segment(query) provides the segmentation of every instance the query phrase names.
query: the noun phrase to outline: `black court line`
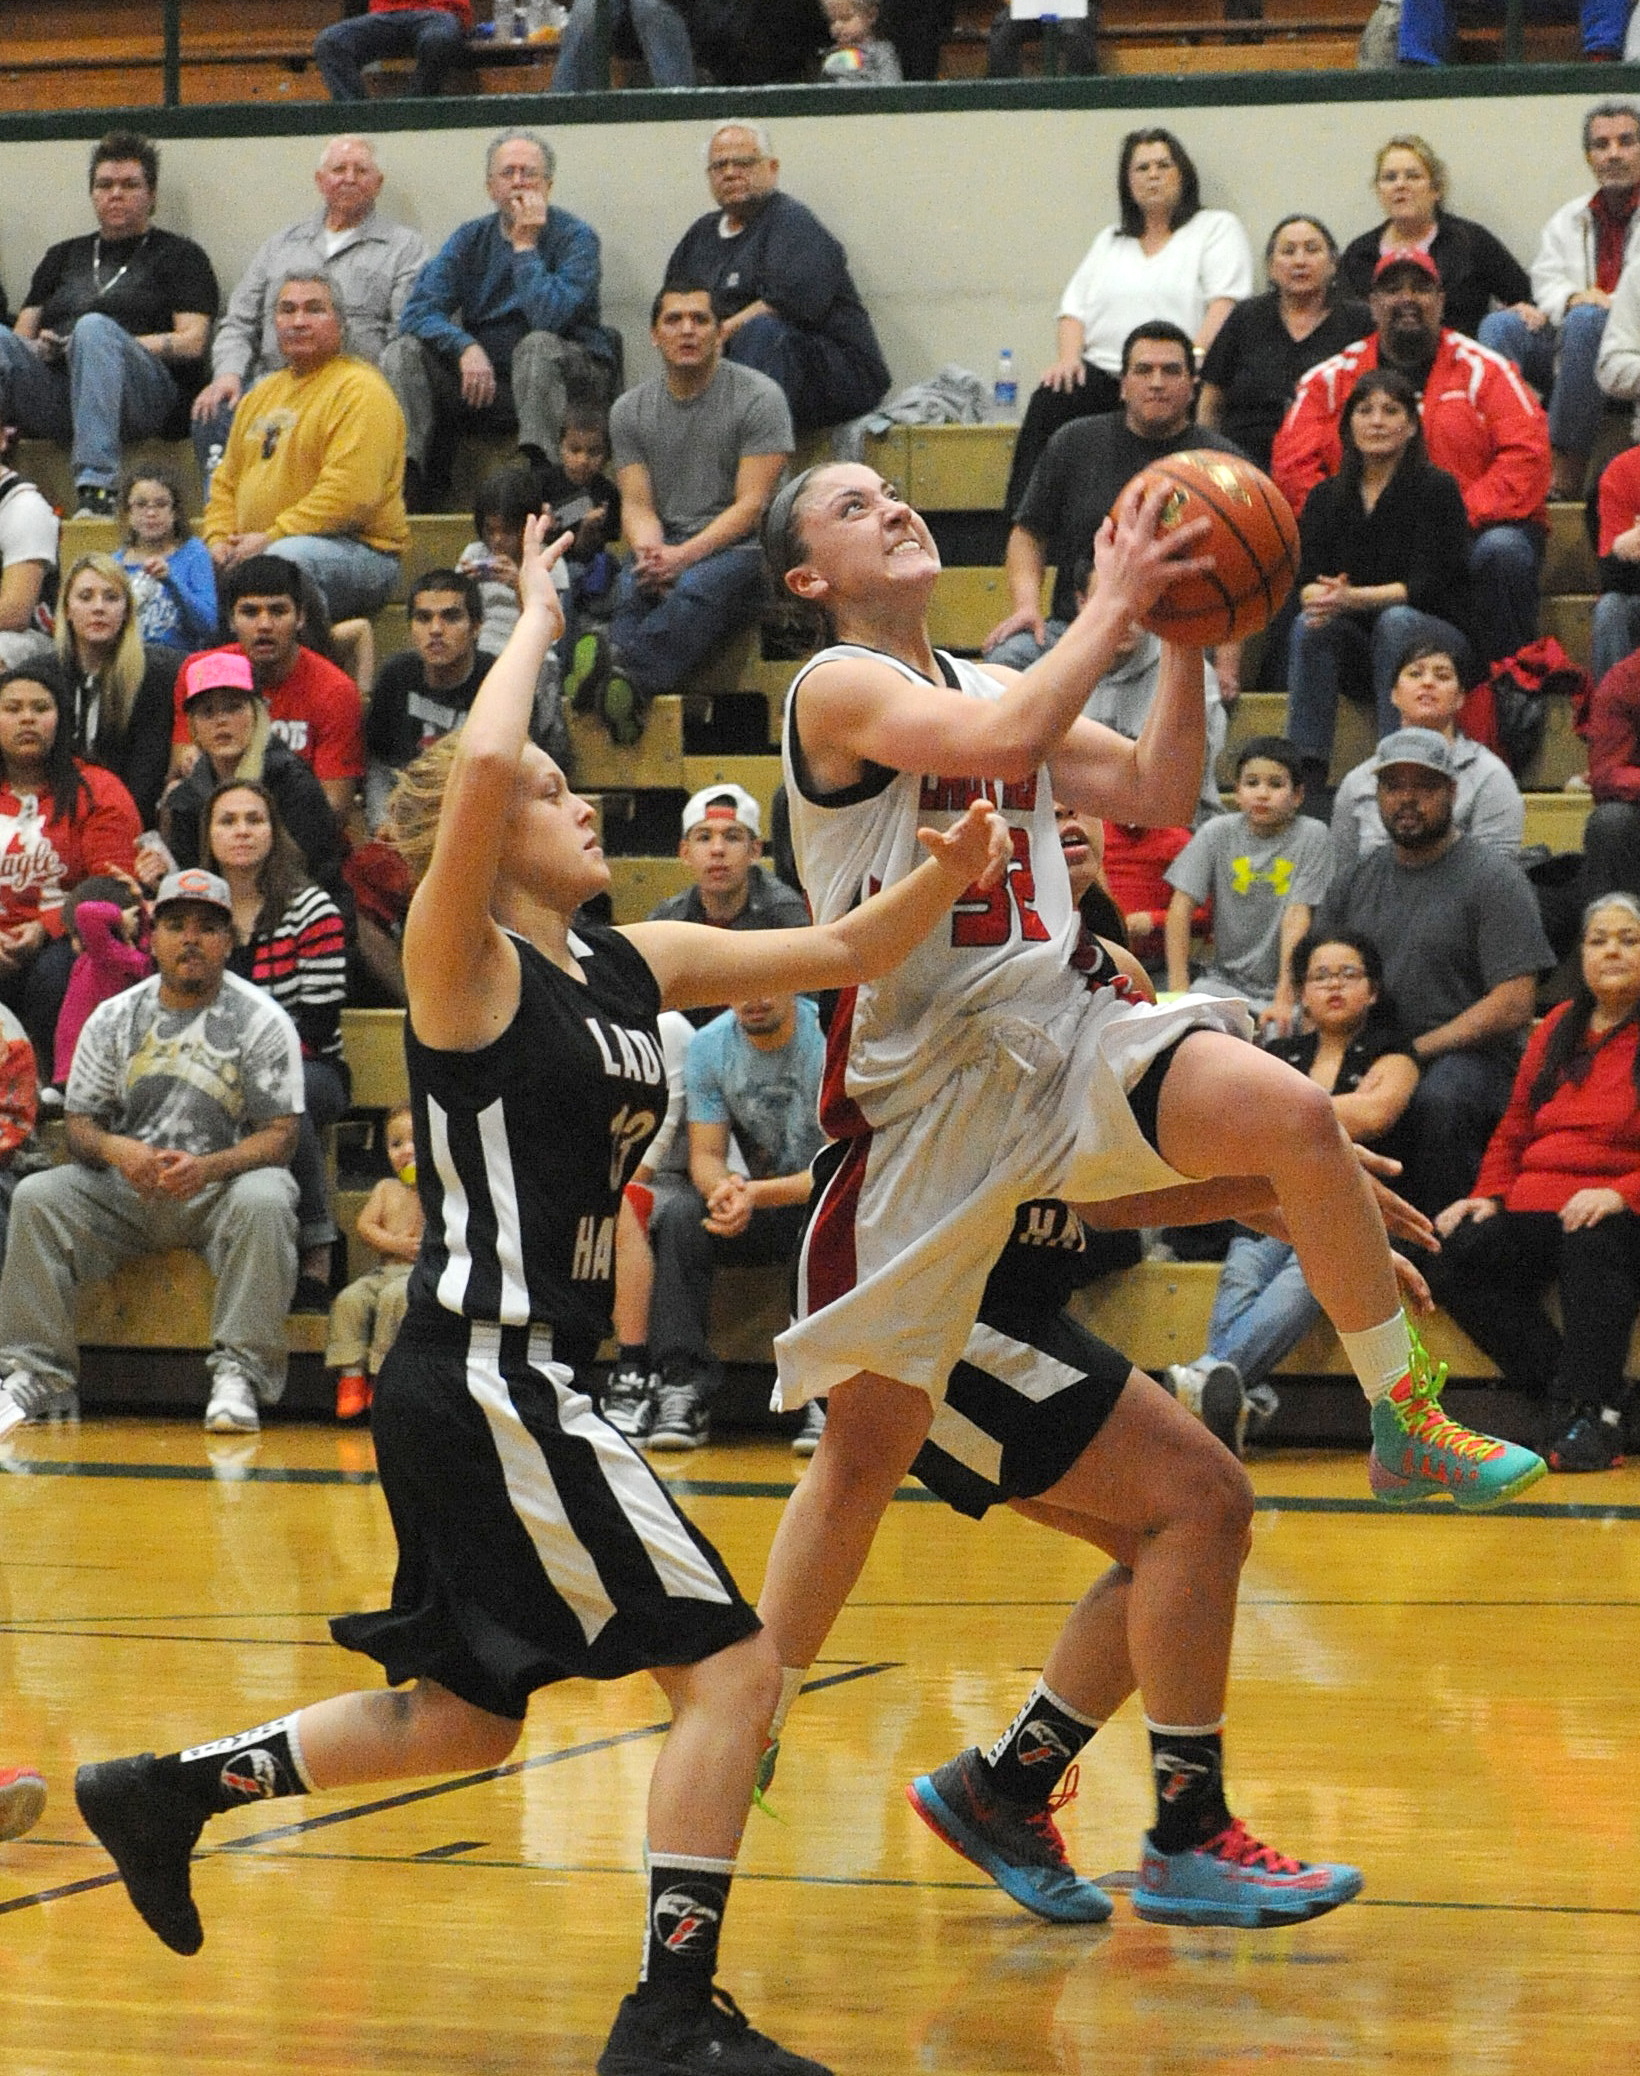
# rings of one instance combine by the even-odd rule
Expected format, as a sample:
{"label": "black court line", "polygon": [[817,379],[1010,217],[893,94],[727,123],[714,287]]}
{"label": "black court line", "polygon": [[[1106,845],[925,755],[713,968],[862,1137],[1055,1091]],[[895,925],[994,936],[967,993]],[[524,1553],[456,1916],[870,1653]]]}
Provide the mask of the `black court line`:
{"label": "black court line", "polygon": [[[186,1482],[320,1486],[373,1486],[379,1484],[378,1472],[315,1468],[248,1467],[224,1481],[210,1465],[14,1460],[0,1462],[0,1475],[78,1477]],[[1255,1511],[1457,1520],[1462,1512],[1440,1498],[1392,1509],[1371,1498],[1264,1495],[1255,1499]],[[1484,1511],[1488,1518],[1613,1521],[1640,1521],[1640,1503],[1560,1502],[1514,1502]],[[793,1482],[673,1477],[662,1480],[669,1492],[687,1497],[789,1498],[796,1486]],[[943,1504],[936,1496],[921,1486],[907,1485],[895,1493],[895,1504]]]}
{"label": "black court line", "polygon": [[[203,1856],[246,1851],[262,1845],[312,1833],[365,1817],[429,1801],[460,1791],[664,1735],[670,1724],[669,1719],[494,1768],[482,1770],[292,1823],[276,1825],[223,1843]],[[116,1870],[86,1880],[0,1902],[0,1915],[10,1914],[49,1901],[117,1883],[121,1879]],[[801,1690],[805,1695],[899,1668],[903,1661],[882,1661],[850,1667],[806,1682]]]}

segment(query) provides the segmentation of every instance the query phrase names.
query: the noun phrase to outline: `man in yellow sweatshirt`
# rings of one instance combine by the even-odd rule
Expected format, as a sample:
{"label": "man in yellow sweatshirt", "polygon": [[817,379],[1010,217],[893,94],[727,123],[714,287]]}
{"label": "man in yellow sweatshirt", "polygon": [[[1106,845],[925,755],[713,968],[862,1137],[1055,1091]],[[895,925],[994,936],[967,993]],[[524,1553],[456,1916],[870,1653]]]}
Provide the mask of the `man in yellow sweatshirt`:
{"label": "man in yellow sweatshirt", "polygon": [[253,386],[236,408],[224,455],[214,477],[201,531],[216,565],[223,570],[256,554],[270,553],[297,563],[317,584],[333,621],[375,613],[397,585],[401,558],[409,539],[403,492],[406,426],[394,394],[374,366],[346,355],[341,299],[328,276],[291,275],[279,286],[274,309],[275,332],[286,366]]}

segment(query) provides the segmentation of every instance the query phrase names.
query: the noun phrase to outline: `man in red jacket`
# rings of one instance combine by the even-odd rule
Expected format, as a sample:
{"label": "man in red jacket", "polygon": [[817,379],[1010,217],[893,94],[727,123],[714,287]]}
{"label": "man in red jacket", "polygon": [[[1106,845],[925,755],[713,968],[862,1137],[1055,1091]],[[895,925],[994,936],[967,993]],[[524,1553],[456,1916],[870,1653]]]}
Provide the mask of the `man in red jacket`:
{"label": "man in red jacket", "polygon": [[1398,367],[1422,393],[1422,431],[1431,462],[1457,478],[1473,533],[1469,564],[1478,621],[1489,662],[1517,651],[1537,634],[1538,576],[1545,540],[1552,465],[1546,414],[1512,362],[1442,324],[1443,297],[1438,269],[1426,252],[1407,248],[1386,255],[1377,263],[1370,300],[1377,331],[1308,372],[1274,442],[1271,473],[1297,512],[1315,484],[1338,472],[1342,457],[1340,426],[1343,409],[1359,377],[1379,365]]}

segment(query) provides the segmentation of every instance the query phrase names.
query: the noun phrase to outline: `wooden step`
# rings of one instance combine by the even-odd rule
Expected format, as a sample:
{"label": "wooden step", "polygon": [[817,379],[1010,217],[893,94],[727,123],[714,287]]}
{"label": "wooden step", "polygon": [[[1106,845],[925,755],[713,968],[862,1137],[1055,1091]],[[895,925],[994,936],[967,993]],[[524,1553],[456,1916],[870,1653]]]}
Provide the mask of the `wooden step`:
{"label": "wooden step", "polygon": [[[1573,729],[1570,702],[1561,698],[1548,699],[1544,742],[1521,779],[1523,791],[1558,792],[1569,778],[1587,771],[1587,746]],[[1284,733],[1286,712],[1286,693],[1243,693],[1230,709],[1225,749],[1221,756],[1217,774],[1222,786],[1234,784],[1234,754],[1239,745],[1255,735]],[[1376,741],[1372,709],[1365,703],[1345,699],[1339,707],[1330,775],[1334,783],[1374,752]]]}
{"label": "wooden step", "polygon": [[680,892],[693,883],[693,874],[681,858],[617,857],[609,859],[615,923],[625,924],[644,920],[659,902]]}

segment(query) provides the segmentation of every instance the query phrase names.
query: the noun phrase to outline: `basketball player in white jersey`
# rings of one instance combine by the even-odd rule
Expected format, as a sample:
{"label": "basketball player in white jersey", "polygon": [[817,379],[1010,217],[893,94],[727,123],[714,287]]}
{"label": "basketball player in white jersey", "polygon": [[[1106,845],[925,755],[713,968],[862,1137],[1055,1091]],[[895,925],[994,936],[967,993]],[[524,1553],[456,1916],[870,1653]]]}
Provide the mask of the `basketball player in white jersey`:
{"label": "basketball player in white jersey", "polygon": [[[1249,1176],[1268,1182],[1280,1218],[1373,1406],[1372,1489],[1393,1503],[1444,1492],[1468,1507],[1500,1504],[1544,1473],[1540,1458],[1450,1422],[1402,1313],[1378,1204],[1323,1091],[1250,1044],[1244,1006],[1192,996],[1158,1008],[1085,983],[1073,960],[1078,934],[1051,803],[1126,822],[1165,824],[1189,819],[1203,766],[1204,708],[1201,653],[1165,645],[1155,701],[1136,743],[1079,718],[1128,629],[1185,570],[1206,524],[1159,533],[1165,490],[1130,490],[1095,545],[1099,584],[1059,645],[1024,674],[988,670],[934,652],[926,622],[940,560],[924,523],[869,467],[840,463],[807,471],[774,499],[764,541],[786,590],[827,617],[836,640],[798,673],[786,705],[783,754],[798,868],[816,918],[835,916],[909,867],[914,826],[988,796],[1012,828],[1015,866],[1004,889],[964,904],[887,981],[847,994],[832,1028],[821,1120],[845,1149],[818,1200],[798,1268],[796,1322],[776,1342],[781,1406],[828,1396],[826,1433],[778,1528],[759,1608],[781,1651],[784,1699],[794,1693],[858,1575],[882,1512],[924,1440],[1019,1204],[1037,1197],[1106,1204],[1178,1192],[1176,1217],[1243,1214]],[[1216,1909],[1244,1870],[1212,1844],[1222,1830],[1221,1717],[1238,1563],[1152,1538],[1146,1553],[1157,1590],[1191,1614],[1183,1634],[1134,1630],[1134,1670],[1145,1695],[1168,1696],[1150,1723],[1156,1766],[1168,1768],[1179,1816],[1166,1853],[1146,1852],[1146,1882],[1180,1917]],[[1082,1501],[1141,1534],[1148,1528],[1120,1463]]]}
{"label": "basketball player in white jersey", "polygon": [[715,1980],[718,1941],[766,1724],[779,1690],[777,1656],[717,1554],[591,1401],[587,1370],[608,1327],[616,1207],[667,1106],[658,1014],[771,991],[844,987],[881,974],[971,886],[1000,879],[1009,846],[1001,821],[979,808],[929,840],[930,862],[845,919],[813,929],[739,933],[663,920],[620,930],[574,926],[573,911],[610,884],[592,810],[527,734],[540,665],[564,626],[550,570],[571,536],[543,553],[541,521],[529,522],[521,564],[522,616],[459,732],[412,764],[389,811],[417,886],[406,925],[407,1053],[425,1231],[402,1330],[377,1380],[372,1433],[400,1552],[391,1608],[334,1622],[336,1640],[379,1659],[396,1690],[348,1693],[208,1744],[80,1767],[75,1796],[149,1927],[178,1953],[197,1952],[204,1935],[191,1891],[189,1856],[206,1820],[248,1802],[387,1779],[498,1767],[517,1744],[531,1692],[556,1680],[651,1671],[673,1712],[649,1787],[645,1963],[596,2065],[603,2076],[829,2076],[753,2029]]}

